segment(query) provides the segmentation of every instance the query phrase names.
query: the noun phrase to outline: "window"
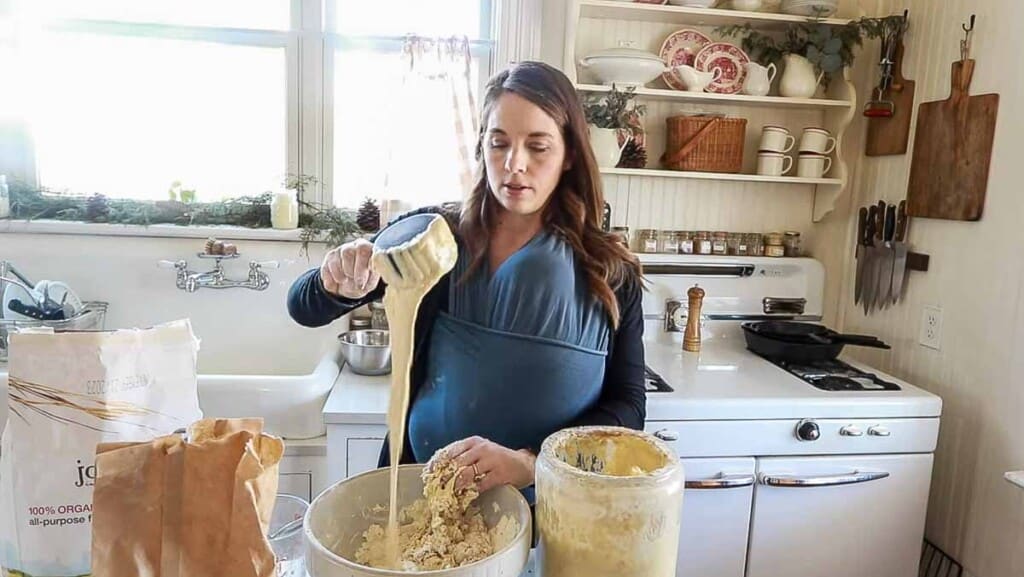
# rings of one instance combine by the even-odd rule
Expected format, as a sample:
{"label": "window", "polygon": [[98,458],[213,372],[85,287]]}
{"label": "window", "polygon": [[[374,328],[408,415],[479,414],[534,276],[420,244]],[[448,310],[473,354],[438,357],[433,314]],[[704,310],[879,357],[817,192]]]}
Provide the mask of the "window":
{"label": "window", "polygon": [[[55,0],[13,0],[6,15],[0,7],[0,63],[11,64],[19,91],[0,91],[0,141],[0,149],[19,152],[0,160],[0,172],[28,175],[41,187],[83,194],[101,193],[111,197],[162,200],[175,182],[196,192],[196,200],[209,201],[278,189],[287,173],[315,176],[323,185],[307,192],[307,199],[353,208],[366,197],[381,197],[395,133],[389,119],[401,87],[403,38],[409,34],[434,37],[466,36],[471,42],[473,80],[478,85],[490,75],[491,0],[390,0],[384,3],[361,0]],[[424,162],[430,162],[430,123],[408,127],[400,142],[426,142]]]}

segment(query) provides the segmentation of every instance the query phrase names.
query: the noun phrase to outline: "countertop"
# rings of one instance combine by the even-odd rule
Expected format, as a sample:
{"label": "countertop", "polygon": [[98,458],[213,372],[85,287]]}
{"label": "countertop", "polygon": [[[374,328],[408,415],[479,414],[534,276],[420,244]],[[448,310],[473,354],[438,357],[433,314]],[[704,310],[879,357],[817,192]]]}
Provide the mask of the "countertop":
{"label": "countertop", "polygon": [[[719,420],[814,418],[902,418],[935,417],[941,414],[941,398],[878,371],[853,363],[901,386],[902,391],[858,393],[820,391],[745,349],[745,345],[735,339],[722,338],[704,343],[702,353],[684,353],[675,344],[645,341],[646,363],[676,389],[670,393],[647,393],[647,421]],[[324,407],[324,420],[328,424],[384,425],[389,392],[390,375],[374,377],[356,375],[346,366],[342,370]]]}

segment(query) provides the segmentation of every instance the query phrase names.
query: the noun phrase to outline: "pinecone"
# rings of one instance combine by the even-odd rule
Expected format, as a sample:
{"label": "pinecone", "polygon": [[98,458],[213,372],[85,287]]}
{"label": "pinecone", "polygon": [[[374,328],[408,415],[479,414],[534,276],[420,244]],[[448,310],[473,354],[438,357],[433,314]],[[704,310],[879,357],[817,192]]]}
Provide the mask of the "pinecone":
{"label": "pinecone", "polygon": [[617,168],[642,168],[646,167],[647,161],[647,153],[644,147],[636,144],[635,140],[631,138],[624,148],[619,162]]}
{"label": "pinecone", "polygon": [[107,197],[101,194],[94,194],[87,199],[85,209],[85,215],[87,220],[91,222],[107,222],[110,212],[110,207]]}
{"label": "pinecone", "polygon": [[368,233],[377,232],[380,228],[380,210],[376,203],[372,200],[368,198],[363,203],[357,212],[356,221],[361,230]]}

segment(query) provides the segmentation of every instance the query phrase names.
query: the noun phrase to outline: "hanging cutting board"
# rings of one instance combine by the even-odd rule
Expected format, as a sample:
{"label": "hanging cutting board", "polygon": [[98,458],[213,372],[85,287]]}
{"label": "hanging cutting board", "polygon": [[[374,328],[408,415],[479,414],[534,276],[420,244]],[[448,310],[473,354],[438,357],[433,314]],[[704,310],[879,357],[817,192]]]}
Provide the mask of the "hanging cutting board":
{"label": "hanging cutting board", "polygon": [[910,126],[913,113],[913,106],[916,89],[916,83],[903,77],[901,68],[904,56],[904,46],[901,40],[896,47],[893,68],[893,81],[887,95],[894,105],[892,118],[869,118],[868,123],[868,132],[866,146],[866,156],[904,155],[908,149]]}
{"label": "hanging cutting board", "polygon": [[988,181],[1000,95],[969,96],[969,90],[975,66],[973,58],[952,63],[951,97],[944,101],[923,103],[919,110],[908,194],[908,212],[911,216],[938,219],[975,221],[981,218]]}

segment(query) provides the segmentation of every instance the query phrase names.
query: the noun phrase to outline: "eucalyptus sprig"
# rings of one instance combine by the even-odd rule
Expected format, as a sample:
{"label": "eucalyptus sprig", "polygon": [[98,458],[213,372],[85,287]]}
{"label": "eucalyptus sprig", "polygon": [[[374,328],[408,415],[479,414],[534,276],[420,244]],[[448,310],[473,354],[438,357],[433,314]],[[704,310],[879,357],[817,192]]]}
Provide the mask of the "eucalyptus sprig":
{"label": "eucalyptus sprig", "polygon": [[646,112],[646,106],[635,103],[635,87],[628,87],[621,91],[613,84],[611,89],[608,93],[600,95],[591,94],[586,97],[584,103],[584,112],[588,123],[600,128],[621,129],[633,128],[636,122],[637,117],[642,117]]}

